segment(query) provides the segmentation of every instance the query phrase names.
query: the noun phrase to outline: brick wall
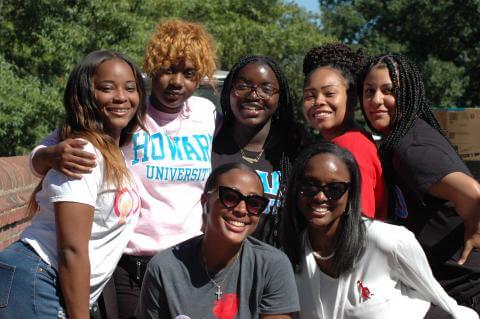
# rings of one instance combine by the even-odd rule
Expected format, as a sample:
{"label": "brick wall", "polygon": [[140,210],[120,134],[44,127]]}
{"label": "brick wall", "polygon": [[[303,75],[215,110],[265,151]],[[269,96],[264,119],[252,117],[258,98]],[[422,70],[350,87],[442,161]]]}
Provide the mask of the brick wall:
{"label": "brick wall", "polygon": [[25,227],[29,224],[29,220],[26,209],[31,193],[38,183],[39,179],[32,175],[28,166],[28,156],[17,156],[15,157],[0,157],[0,250],[2,250],[10,244],[18,239],[19,235]]}

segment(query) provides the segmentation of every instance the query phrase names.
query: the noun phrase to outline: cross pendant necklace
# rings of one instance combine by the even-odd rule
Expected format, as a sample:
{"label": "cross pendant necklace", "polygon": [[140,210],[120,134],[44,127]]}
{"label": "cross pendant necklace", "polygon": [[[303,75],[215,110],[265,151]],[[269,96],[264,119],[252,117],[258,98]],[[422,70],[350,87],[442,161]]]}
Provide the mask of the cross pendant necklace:
{"label": "cross pendant necklace", "polygon": [[221,291],[221,287],[218,285],[216,286],[217,290],[215,293],[216,297],[217,302],[218,301],[220,300],[222,295],[223,295],[223,292]]}
{"label": "cross pendant necklace", "polygon": [[216,288],[216,293],[215,291],[216,299],[218,302],[221,298],[223,294],[222,290],[221,285],[225,280],[229,274],[228,272],[227,274],[223,280],[217,283],[210,275],[205,266],[205,270],[210,281]]}
{"label": "cross pendant necklace", "polygon": [[235,265],[235,264],[238,260],[239,256],[238,252],[235,258],[235,259],[231,265],[228,266],[230,267],[224,275],[224,278],[220,281],[218,282],[214,280],[208,271],[207,266],[207,264],[204,256],[202,254],[202,261],[205,272],[207,276],[210,281],[216,288],[216,292],[215,293],[217,302],[221,299],[223,294],[221,284],[223,284],[230,274]]}

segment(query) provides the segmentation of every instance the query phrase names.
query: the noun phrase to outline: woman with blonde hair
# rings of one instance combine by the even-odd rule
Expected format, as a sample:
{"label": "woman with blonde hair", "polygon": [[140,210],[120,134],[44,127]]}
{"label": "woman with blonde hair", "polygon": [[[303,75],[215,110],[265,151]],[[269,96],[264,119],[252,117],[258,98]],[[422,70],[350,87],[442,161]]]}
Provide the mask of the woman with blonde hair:
{"label": "woman with blonde hair", "polygon": [[[122,150],[134,175],[139,181],[139,188],[142,205],[140,219],[114,275],[120,318],[131,318],[135,309],[146,265],[152,256],[160,251],[201,233],[202,211],[199,200],[205,182],[211,170],[210,158],[215,124],[215,107],[211,102],[203,98],[192,96],[203,77],[208,77],[212,83],[215,70],[215,50],[212,38],[199,23],[176,20],[168,20],[160,23],[148,43],[145,56],[144,69],[152,79],[152,91],[147,101],[146,130],[139,130],[133,134],[131,143],[124,146]],[[63,148],[58,145],[37,151],[33,159],[33,166],[37,172],[45,173],[49,168],[65,171],[73,177],[81,178],[81,173],[88,171],[93,163],[90,154],[78,149],[79,143],[69,140]]]}

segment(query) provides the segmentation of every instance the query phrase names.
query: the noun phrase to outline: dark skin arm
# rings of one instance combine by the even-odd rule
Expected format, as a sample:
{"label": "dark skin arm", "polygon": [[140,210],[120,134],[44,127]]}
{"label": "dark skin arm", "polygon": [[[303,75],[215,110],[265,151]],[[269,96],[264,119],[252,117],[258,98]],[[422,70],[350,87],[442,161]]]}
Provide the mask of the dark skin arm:
{"label": "dark skin arm", "polygon": [[37,173],[44,175],[52,168],[73,179],[81,179],[82,174],[89,173],[96,164],[96,158],[94,154],[84,151],[82,147],[88,143],[86,141],[79,139],[67,139],[54,145],[38,149],[32,159],[32,163],[33,167]]}
{"label": "dark skin arm", "polygon": [[447,175],[431,186],[428,193],[436,197],[451,201],[454,205],[457,213],[462,219],[464,223],[465,229],[464,237],[465,243],[461,257],[457,263],[461,264],[465,263],[472,250],[480,248],[480,184],[473,178],[461,172],[455,172]]}
{"label": "dark skin arm", "polygon": [[274,315],[260,315],[259,319],[291,319],[294,317],[290,314],[278,314]]}
{"label": "dark skin arm", "polygon": [[60,286],[65,302],[69,319],[89,319],[90,272],[90,267],[88,247],[93,219],[94,211],[94,207],[85,204],[69,202],[58,202],[54,204],[57,235],[57,240],[59,260],[59,280]]}

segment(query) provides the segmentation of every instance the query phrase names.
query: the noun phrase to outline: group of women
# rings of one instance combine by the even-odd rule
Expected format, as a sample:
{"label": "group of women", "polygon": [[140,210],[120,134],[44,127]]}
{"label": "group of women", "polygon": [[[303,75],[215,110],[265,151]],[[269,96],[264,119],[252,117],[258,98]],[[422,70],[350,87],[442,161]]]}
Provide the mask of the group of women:
{"label": "group of women", "polygon": [[[230,70],[221,93],[222,114],[217,116],[213,104],[192,94],[205,76],[213,83],[215,68],[215,50],[212,38],[198,23],[170,20],[159,24],[147,47],[143,70],[152,78],[152,92],[147,98],[140,71],[124,55],[107,50],[89,53],[70,74],[64,100],[66,114],[63,124],[32,152],[32,170],[43,178],[31,201],[32,223],[16,242],[0,253],[0,318],[86,318],[98,316],[95,305],[101,297],[101,317],[117,318],[477,318],[480,311],[480,228],[480,187],[442,132],[427,103],[419,70],[403,55],[390,54],[369,58],[343,44],[330,44],[311,49],[305,56],[303,70],[305,77],[301,107],[307,124],[323,138],[318,142],[293,121],[293,106],[287,81],[276,61],[264,56],[242,57]],[[358,99],[368,126],[383,137],[378,150],[370,134],[355,121],[354,114]]]}

